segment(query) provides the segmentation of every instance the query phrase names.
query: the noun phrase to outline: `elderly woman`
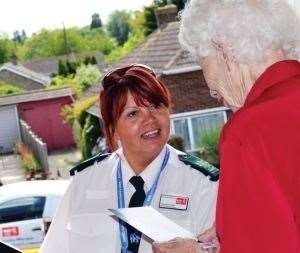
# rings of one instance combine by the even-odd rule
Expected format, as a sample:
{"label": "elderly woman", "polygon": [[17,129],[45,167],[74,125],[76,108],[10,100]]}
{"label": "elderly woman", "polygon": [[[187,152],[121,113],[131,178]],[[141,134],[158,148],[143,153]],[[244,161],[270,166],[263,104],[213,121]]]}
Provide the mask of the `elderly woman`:
{"label": "elderly woman", "polygon": [[108,208],[117,208],[145,206],[150,205],[175,222],[196,234],[212,226],[214,219],[217,185],[212,179],[193,168],[193,163],[179,151],[166,144],[169,138],[170,124],[169,110],[170,102],[169,90],[156,77],[153,71],[146,66],[140,65],[130,65],[113,71],[107,74],[102,81],[103,89],[100,94],[101,112],[104,123],[107,141],[109,148],[113,153],[109,155],[100,155],[77,166],[72,171],[75,175],[46,237],[41,249],[41,253],[94,253],[99,252],[108,253],[151,252],[151,241],[132,227],[109,215]]}
{"label": "elderly woman", "polygon": [[[284,0],[191,0],[182,14],[182,18],[179,38],[183,47],[195,55],[200,65],[212,95],[223,102],[235,112],[223,129],[220,142],[221,171],[217,205],[216,222],[217,235],[220,241],[220,253],[257,253],[264,252],[280,253],[285,252],[300,253],[300,133],[300,71],[299,54],[300,24],[297,16]],[[190,248],[192,252],[202,252],[194,241],[177,240],[179,241],[154,245],[154,252],[188,253],[184,248]],[[214,238],[212,233],[209,238]]]}

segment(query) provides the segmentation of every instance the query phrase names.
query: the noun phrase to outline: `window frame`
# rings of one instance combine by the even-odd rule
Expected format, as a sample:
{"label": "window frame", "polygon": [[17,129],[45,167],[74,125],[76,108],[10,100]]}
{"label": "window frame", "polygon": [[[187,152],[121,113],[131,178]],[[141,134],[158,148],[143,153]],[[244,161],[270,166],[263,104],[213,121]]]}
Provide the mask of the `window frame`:
{"label": "window frame", "polygon": [[191,148],[192,149],[187,149],[186,152],[195,152],[199,151],[199,148],[196,148],[196,142],[194,138],[194,135],[192,123],[192,119],[195,118],[207,116],[211,114],[214,114],[222,112],[223,116],[224,124],[228,121],[227,112],[230,109],[226,107],[215,107],[217,108],[213,108],[207,109],[194,111],[188,112],[179,113],[175,114],[171,114],[170,119],[171,117],[170,131],[171,135],[173,134],[174,136],[175,132],[174,120],[179,120],[186,119],[187,121],[188,132],[190,140]]}

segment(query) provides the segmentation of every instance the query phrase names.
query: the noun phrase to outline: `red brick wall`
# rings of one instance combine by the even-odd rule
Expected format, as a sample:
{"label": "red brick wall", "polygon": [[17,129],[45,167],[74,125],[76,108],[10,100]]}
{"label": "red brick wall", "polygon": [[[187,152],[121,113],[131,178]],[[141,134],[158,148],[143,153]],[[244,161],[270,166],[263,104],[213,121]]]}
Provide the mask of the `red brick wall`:
{"label": "red brick wall", "polygon": [[202,71],[196,71],[192,72],[173,75],[164,76],[164,75],[159,78],[167,85],[170,90],[172,98],[172,113],[178,113],[192,111],[216,107],[223,106],[210,96]]}

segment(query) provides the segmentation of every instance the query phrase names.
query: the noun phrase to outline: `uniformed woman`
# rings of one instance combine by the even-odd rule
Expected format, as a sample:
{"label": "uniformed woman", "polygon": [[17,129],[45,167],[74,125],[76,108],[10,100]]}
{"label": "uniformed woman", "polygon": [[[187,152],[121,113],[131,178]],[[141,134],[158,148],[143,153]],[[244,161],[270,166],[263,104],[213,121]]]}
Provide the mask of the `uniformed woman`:
{"label": "uniformed woman", "polygon": [[113,152],[109,155],[99,155],[75,167],[71,172],[75,175],[48,232],[41,249],[41,253],[101,253],[152,252],[151,246],[152,242],[132,227],[111,216],[107,210],[111,208],[118,208],[144,206],[151,206],[167,217],[186,229],[197,234],[212,226],[214,219],[217,185],[217,171],[206,163],[201,160],[190,157],[168,145],[170,126],[170,116],[169,112],[170,100],[169,91],[156,77],[151,69],[143,65],[130,65],[110,72],[104,77],[102,82],[103,88],[100,95],[101,113],[105,128],[106,136],[109,149]]}

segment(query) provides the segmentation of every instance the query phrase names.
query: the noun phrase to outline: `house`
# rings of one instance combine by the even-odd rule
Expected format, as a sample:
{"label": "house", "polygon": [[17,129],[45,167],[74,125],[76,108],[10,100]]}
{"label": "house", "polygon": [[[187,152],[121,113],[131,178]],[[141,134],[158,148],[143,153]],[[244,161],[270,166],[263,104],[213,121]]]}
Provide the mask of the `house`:
{"label": "house", "polygon": [[100,71],[102,72],[104,68],[108,67],[107,66],[104,60],[104,56],[101,52],[97,52],[95,53],[75,54],[65,55],[47,58],[36,60],[31,60],[23,63],[22,65],[26,68],[38,73],[51,77],[54,75],[58,74],[58,64],[59,60],[65,61],[67,60],[71,61],[82,60],[87,56],[92,57],[90,56],[94,56],[97,62],[97,66]]}
{"label": "house", "polygon": [[[171,93],[172,98],[171,117],[171,133],[182,137],[185,142],[185,147],[187,151],[195,151],[199,149],[200,140],[204,130],[220,126],[224,124],[227,120],[227,109],[211,97],[204,78],[202,70],[191,55],[181,49],[178,39],[179,27],[179,23],[176,19],[177,15],[177,8],[173,4],[168,6],[158,9],[156,14],[159,27],[155,32],[148,36],[145,42],[138,47],[132,52],[119,61],[116,65],[109,67],[111,68],[120,67],[124,65],[136,63],[145,64],[153,68],[159,79],[163,81],[168,87]],[[88,112],[100,118],[99,111],[99,104],[89,108]],[[88,92],[90,95],[95,94],[99,94],[100,84]]]}
{"label": "house", "polygon": [[29,91],[30,90],[34,90],[41,89],[45,88],[49,83],[50,85],[51,80],[49,77],[39,73],[33,71],[19,64],[15,63],[6,63],[0,67],[0,81],[11,84],[15,85]]}
{"label": "house", "polygon": [[73,103],[73,94],[70,88],[61,88],[63,89],[41,90],[36,90],[28,92],[22,94],[5,96],[0,97],[0,148],[1,153],[7,153],[12,151],[16,143],[21,141],[22,137],[20,133],[20,129],[19,118],[23,119],[31,128],[35,134],[43,140],[47,145],[49,151],[64,148],[74,144],[71,127],[63,122],[63,119],[61,115],[61,110],[64,105]]}

